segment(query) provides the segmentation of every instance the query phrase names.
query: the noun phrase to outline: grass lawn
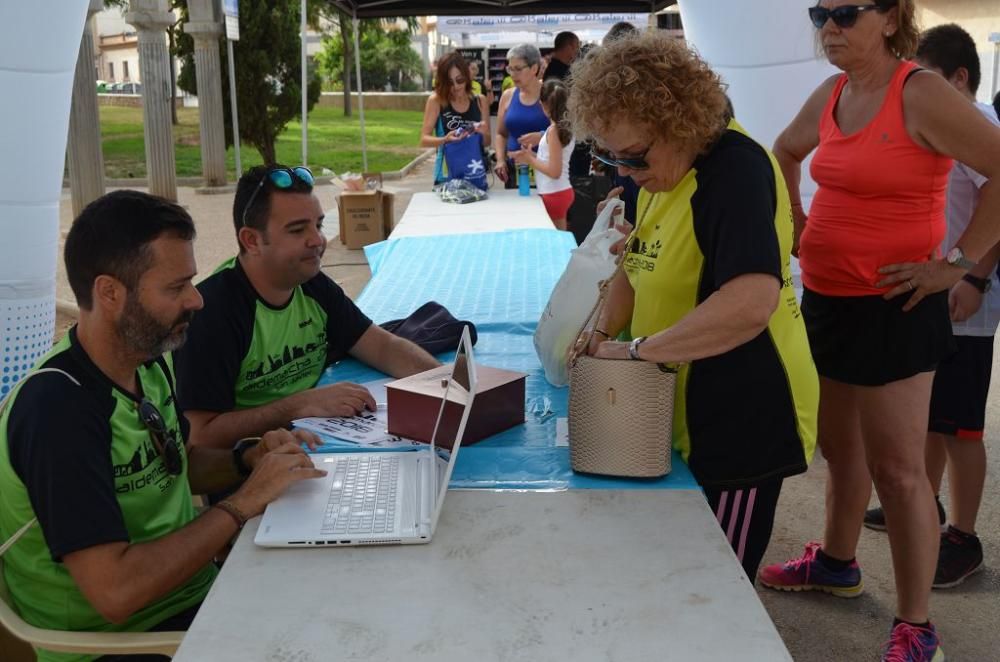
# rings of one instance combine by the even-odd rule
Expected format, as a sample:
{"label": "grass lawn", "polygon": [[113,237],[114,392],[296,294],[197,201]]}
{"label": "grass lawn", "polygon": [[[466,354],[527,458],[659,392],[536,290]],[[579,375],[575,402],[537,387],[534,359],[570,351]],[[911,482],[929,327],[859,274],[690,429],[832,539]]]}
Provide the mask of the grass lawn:
{"label": "grass lawn", "polygon": [[[327,168],[337,173],[362,170],[360,127],[356,109],[353,117],[345,118],[339,108],[317,106],[309,114],[308,164],[315,172]],[[369,172],[399,170],[421,152],[418,144],[422,113],[413,111],[374,111],[366,111],[366,119]],[[102,106],[100,112],[105,174],[111,178],[146,177],[142,112],[141,108]],[[179,125],[173,127],[177,176],[201,176],[198,108],[178,108]],[[276,148],[278,160],[289,165],[299,165],[301,160],[301,124],[293,120],[279,138]],[[243,169],[262,163],[261,155],[251,146],[244,144],[241,151]],[[233,148],[227,150],[227,166],[232,180],[235,171]]]}

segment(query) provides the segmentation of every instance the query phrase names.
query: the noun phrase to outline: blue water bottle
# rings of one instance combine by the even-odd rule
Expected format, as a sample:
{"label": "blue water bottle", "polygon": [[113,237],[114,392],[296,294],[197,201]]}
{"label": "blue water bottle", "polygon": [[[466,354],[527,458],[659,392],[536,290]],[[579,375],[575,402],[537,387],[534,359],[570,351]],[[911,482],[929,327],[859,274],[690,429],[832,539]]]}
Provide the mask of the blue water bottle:
{"label": "blue water bottle", "polygon": [[529,196],[530,192],[529,169],[527,165],[518,165],[517,169],[518,173],[518,188],[520,196]]}

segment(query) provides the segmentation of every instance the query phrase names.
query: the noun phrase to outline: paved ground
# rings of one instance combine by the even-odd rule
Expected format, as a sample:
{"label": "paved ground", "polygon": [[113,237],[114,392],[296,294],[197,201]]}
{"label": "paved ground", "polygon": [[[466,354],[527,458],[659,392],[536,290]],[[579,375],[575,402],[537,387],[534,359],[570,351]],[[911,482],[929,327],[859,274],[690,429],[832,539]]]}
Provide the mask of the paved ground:
{"label": "paved ground", "polygon": [[[867,592],[856,600],[845,600],[817,594],[789,594],[760,589],[759,594],[796,661],[803,662],[877,660],[879,647],[885,638],[894,612],[893,581],[886,534],[864,531],[858,556],[863,568]],[[995,367],[987,425],[987,444],[990,463],[985,497],[978,528],[986,549],[987,568],[958,588],[933,592],[932,615],[941,633],[949,661],[1000,662],[1000,512],[998,493],[1000,473],[1000,393],[1000,378]],[[782,560],[798,554],[806,541],[822,535],[825,464],[818,456],[808,474],[785,482],[772,542],[764,563]],[[199,195],[189,188],[179,190],[180,202],[188,208],[197,223],[196,255],[201,278],[236,251],[231,208],[233,195]],[[362,251],[348,251],[334,240],[325,255],[324,268],[352,296],[357,296],[370,276]],[[412,193],[429,189],[431,162],[425,162],[402,181],[386,183],[396,193],[395,218],[400,218]],[[329,226],[331,234],[336,232],[335,187],[321,184],[317,192],[325,208],[332,210]],[[63,196],[61,221],[64,232],[71,221],[68,193]],[[60,265],[58,298],[73,301]]]}

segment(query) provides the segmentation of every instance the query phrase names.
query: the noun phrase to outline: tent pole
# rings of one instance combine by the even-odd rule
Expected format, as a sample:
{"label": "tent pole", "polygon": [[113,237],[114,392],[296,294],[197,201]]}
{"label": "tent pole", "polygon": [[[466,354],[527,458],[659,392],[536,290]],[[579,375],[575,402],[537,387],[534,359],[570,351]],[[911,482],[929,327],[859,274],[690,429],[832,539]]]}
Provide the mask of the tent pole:
{"label": "tent pole", "polygon": [[353,17],[354,37],[354,47],[357,83],[359,112],[361,133],[362,159],[363,172],[368,172],[368,165],[366,135],[363,90],[361,75],[360,54],[360,23],[355,9]]}
{"label": "tent pole", "polygon": [[300,19],[301,39],[301,122],[302,140],[301,151],[302,155],[301,164],[308,167],[307,141],[308,135],[307,101],[308,93],[307,56],[307,0],[301,0],[301,15]]}

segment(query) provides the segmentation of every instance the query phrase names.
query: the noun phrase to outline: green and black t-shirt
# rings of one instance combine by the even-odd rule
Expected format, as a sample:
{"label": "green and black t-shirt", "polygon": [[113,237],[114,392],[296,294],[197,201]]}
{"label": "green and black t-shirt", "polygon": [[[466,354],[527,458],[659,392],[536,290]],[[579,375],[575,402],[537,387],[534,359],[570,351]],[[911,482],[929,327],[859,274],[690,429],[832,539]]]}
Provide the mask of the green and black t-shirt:
{"label": "green and black t-shirt", "polygon": [[[54,372],[43,372],[21,382],[0,421],[0,539],[6,540],[35,516],[39,521],[4,555],[4,574],[12,597],[24,620],[38,627],[74,631],[143,631],[203,601],[218,571],[210,562],[183,585],[134,614],[122,625],[106,622],[83,595],[61,560],[69,553],[113,542],[141,543],[163,537],[189,524],[196,516],[187,475],[186,454],[182,474],[170,476],[139,416],[137,403],[99,370],[76,340],[75,326],[38,364],[39,368],[58,368],[74,378]],[[139,367],[137,377],[143,395],[158,408],[169,430],[181,440],[186,440],[188,422],[178,413],[167,358]],[[92,660],[93,656],[62,654],[39,650],[39,661]]]}
{"label": "green and black t-shirt", "polygon": [[784,181],[773,155],[750,138],[734,120],[717,143],[695,161],[692,168],[671,191],[653,194],[641,191],[638,204],[638,224],[625,259],[625,270],[635,293],[631,332],[635,336],[652,335],[675,324],[732,279],[744,274],[758,273],[773,276],[781,285],[779,303],[763,333],[728,352],[683,365],[679,371],[673,426],[673,442],[702,486],[736,487],[805,471],[815,448],[818,399],[818,380],[792,283],[790,264],[792,229],[790,203]]}
{"label": "green and black t-shirt", "polygon": [[295,289],[289,301],[282,307],[271,306],[257,294],[237,258],[231,258],[197,286],[204,299],[204,308],[195,315],[188,332],[187,342],[175,355],[182,409],[221,412],[257,407],[315,386],[324,369],[329,365],[343,358],[372,323],[330,278],[321,273]]}

